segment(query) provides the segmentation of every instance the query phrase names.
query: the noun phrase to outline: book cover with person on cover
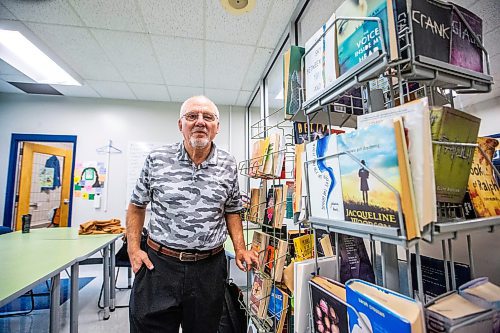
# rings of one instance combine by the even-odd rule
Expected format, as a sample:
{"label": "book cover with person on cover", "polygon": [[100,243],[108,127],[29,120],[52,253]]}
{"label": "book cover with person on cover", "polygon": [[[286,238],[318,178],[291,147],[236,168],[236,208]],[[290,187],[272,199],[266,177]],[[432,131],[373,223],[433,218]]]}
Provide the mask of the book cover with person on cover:
{"label": "book cover with person on cover", "polygon": [[355,131],[337,136],[339,152],[349,152],[360,161],[361,165],[352,158],[346,154],[341,155],[339,159],[345,220],[360,223],[392,227],[399,227],[398,204],[396,195],[391,189],[370,173],[367,167],[374,172],[399,193],[401,193],[401,181],[399,168],[394,126],[390,119]]}

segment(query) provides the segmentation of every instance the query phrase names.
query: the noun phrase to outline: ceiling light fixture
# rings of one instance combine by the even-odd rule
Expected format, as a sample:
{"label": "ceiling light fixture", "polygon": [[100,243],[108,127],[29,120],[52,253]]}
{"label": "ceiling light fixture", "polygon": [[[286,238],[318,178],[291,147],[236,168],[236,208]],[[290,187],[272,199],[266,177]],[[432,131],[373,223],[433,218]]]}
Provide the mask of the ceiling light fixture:
{"label": "ceiling light fixture", "polygon": [[14,30],[0,29],[0,58],[38,83],[66,85],[73,85],[80,86],[81,84],[44,53],[21,33]]}

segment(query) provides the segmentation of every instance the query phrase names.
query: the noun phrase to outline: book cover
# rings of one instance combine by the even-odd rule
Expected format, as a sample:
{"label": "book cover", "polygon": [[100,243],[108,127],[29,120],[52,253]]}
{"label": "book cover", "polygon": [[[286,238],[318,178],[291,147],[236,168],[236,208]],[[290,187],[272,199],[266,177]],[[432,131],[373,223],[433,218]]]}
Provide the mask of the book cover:
{"label": "book cover", "polygon": [[392,14],[392,1],[384,0],[369,0],[361,1],[345,0],[335,13],[337,17],[377,17],[381,19],[383,32],[380,30],[377,22],[367,21],[341,20],[337,21],[337,39],[339,70],[339,76],[345,73],[352,67],[361,62],[374,52],[382,51],[381,39],[383,38],[386,49],[392,58],[397,57],[397,44],[394,20],[394,15],[388,15],[388,7],[390,6]]}
{"label": "book cover", "polygon": [[375,279],[374,271],[363,240],[362,238],[343,234],[339,234],[339,252],[341,257],[340,274],[340,282],[344,283],[351,279],[359,279],[374,283]]}
{"label": "book cover", "polygon": [[494,310],[493,319],[493,328],[492,332],[496,333],[500,333],[500,287],[490,282],[487,276],[470,281],[459,287],[459,294],[471,302],[483,308],[490,308]]}
{"label": "book cover", "polygon": [[263,224],[266,213],[267,207],[267,181],[263,180],[261,180],[259,190],[259,204],[257,214],[257,219],[256,223],[261,224]]}
{"label": "book cover", "polygon": [[410,20],[408,17],[407,3],[406,0],[394,0],[393,3],[396,28],[396,32],[398,36],[397,42],[399,55],[400,59],[407,59],[409,55],[409,51],[408,48],[405,48],[411,41],[409,34],[407,39],[405,31],[409,28]]}
{"label": "book cover", "polygon": [[292,230],[288,230],[287,234],[288,244],[288,253],[291,258],[294,258],[296,255],[294,243],[295,238],[305,235],[309,233],[309,231],[310,230],[301,228],[299,231],[298,229]]}
{"label": "book cover", "polygon": [[271,187],[267,192],[265,208],[263,219],[263,225],[268,227],[272,227],[272,222],[274,217],[275,211],[275,204],[274,187]]}
{"label": "book cover", "polygon": [[[425,304],[431,301],[435,298],[447,292],[446,285],[446,278],[448,278],[448,285],[452,286],[451,275],[446,276],[444,267],[445,263],[442,259],[438,259],[421,255],[420,257],[421,263],[420,267],[422,275],[424,300],[422,300]],[[455,276],[455,281],[457,286],[461,285],[470,280],[471,276],[470,268],[467,264],[456,262],[454,262]],[[413,292],[418,293],[418,288],[416,260],[415,254],[411,254],[411,268]],[[447,261],[448,271],[450,273],[451,266],[449,261]]]}
{"label": "book cover", "polygon": [[295,191],[295,185],[294,181],[287,181],[286,183],[287,187],[286,202],[286,209],[285,218],[290,219],[294,218],[293,217],[293,198]]}
{"label": "book cover", "polygon": [[284,54],[284,97],[285,119],[290,119],[299,109],[299,97],[301,86],[301,59],[304,54],[305,49],[297,46],[293,46]]}
{"label": "book cover", "polygon": [[359,315],[354,312],[350,307],[348,310],[350,332],[362,332],[383,333],[387,332],[410,333],[425,333],[423,310],[420,304],[410,298],[395,292],[361,280],[352,279],[346,283],[346,301],[355,308]]}
{"label": "book cover", "polygon": [[267,234],[256,230],[253,234],[252,242],[251,246],[251,250],[258,254],[259,261],[259,265],[260,269],[263,269],[265,263],[264,260],[266,252],[267,246],[268,245],[270,236]]}
{"label": "book cover", "polygon": [[317,241],[316,246],[318,257],[330,257],[336,254],[335,243],[335,233],[320,229],[316,229],[316,239]]}
{"label": "book cover", "polygon": [[450,58],[450,49],[452,30],[451,32],[452,10],[452,6],[446,3],[434,0],[420,0],[411,2],[411,21],[413,32],[413,36],[415,55],[418,59],[419,56],[424,56],[448,63]]}
{"label": "book cover", "polygon": [[258,219],[258,213],[260,202],[260,189],[258,188],[251,188],[250,193],[250,202],[249,213],[247,219],[252,222],[257,223]]}
{"label": "book cover", "polygon": [[311,279],[311,295],[312,311],[314,327],[313,332],[317,332],[321,333],[326,332],[349,333],[348,316],[346,301],[346,291],[344,286],[339,283],[321,276],[316,276]]}
{"label": "book cover", "polygon": [[304,143],[300,144],[295,144],[294,170],[295,184],[295,188],[293,198],[293,213],[300,213],[302,209],[302,194],[304,185],[302,184],[304,160],[302,159],[305,148],[305,144]]}
{"label": "book cover", "polygon": [[283,161],[280,157],[281,149],[283,144],[281,134],[277,132],[270,134],[268,138],[269,142],[268,148],[265,157],[263,172],[262,172],[264,176],[269,177],[279,176],[281,172]]}
{"label": "book cover", "polygon": [[[328,125],[324,124],[312,123],[309,124],[309,129],[306,122],[293,122],[294,140],[295,144],[301,144],[305,142],[314,141],[324,137],[325,136],[329,135]],[[309,140],[309,132],[311,136],[311,140]]]}
{"label": "book cover", "polygon": [[403,124],[408,137],[407,144],[408,153],[415,199],[416,211],[421,231],[425,225],[437,220],[436,197],[433,152],[430,125],[430,112],[427,97],[392,108],[366,114],[358,117],[358,128],[362,128],[388,119],[393,119],[399,116],[403,117]]}
{"label": "book cover", "polygon": [[274,285],[273,285],[271,290],[269,302],[268,307],[268,316],[272,325],[274,332],[279,333],[283,332],[284,323],[287,316],[288,306],[288,300],[289,296],[282,290]]}
{"label": "book cover", "polygon": [[[398,193],[402,192],[394,127],[391,119],[348,133],[337,135],[339,152],[348,152],[360,161],[361,165],[347,154],[340,155],[339,159],[345,220],[357,223],[371,224],[380,226],[399,227],[398,205],[395,193],[377,178],[380,177]],[[371,174],[366,167],[373,171],[377,176]]]}
{"label": "book cover", "polygon": [[272,285],[272,281],[268,279],[264,278],[258,274],[254,274],[254,280],[252,286],[250,297],[250,309],[252,313],[261,319],[265,318],[266,313],[269,300],[270,289]]}
{"label": "book cover", "polygon": [[295,252],[295,261],[297,262],[313,258],[314,254],[314,235],[310,234],[307,234],[294,238],[293,241]]}
{"label": "book cover", "polygon": [[307,163],[307,175],[309,183],[310,194],[310,210],[311,216],[335,220],[344,220],[344,208],[342,196],[339,167],[339,156],[331,156],[337,153],[337,135],[329,135],[325,137],[307,144],[306,147],[307,160],[316,161]]}
{"label": "book cover", "polygon": [[286,213],[286,203],[287,187],[286,183],[282,185],[274,185],[272,186],[274,194],[274,209],[272,217],[272,224],[273,228],[277,228],[278,229],[282,227],[284,218]]}
{"label": "book cover", "polygon": [[264,272],[270,276],[273,280],[277,282],[281,282],[284,268],[286,261],[287,246],[287,242],[285,241],[271,236],[267,247],[264,261],[265,263],[264,268]]}
{"label": "book cover", "polygon": [[[483,73],[483,52],[479,44],[482,43],[482,19],[470,11],[458,5],[453,3],[454,7],[452,11],[452,25],[451,44],[450,63],[458,66],[478,72]],[[465,20],[465,22],[460,18],[458,12],[462,15]],[[464,22],[468,24],[472,30],[469,30]],[[474,36],[475,35],[479,38],[479,43]]]}
{"label": "book cover", "polygon": [[478,148],[475,149],[468,182],[468,191],[477,217],[483,217],[496,216],[500,215],[500,188],[494,173],[493,168],[487,159],[492,160],[497,146],[500,144],[497,139],[485,137],[479,137],[477,141],[478,144],[485,153],[485,157]]}
{"label": "book cover", "polygon": [[[434,167],[436,190],[436,197],[438,202],[455,203],[461,203],[464,198],[473,159],[474,149],[469,147],[453,146],[434,144],[433,149]],[[476,143],[478,135],[480,123],[481,119],[462,111],[447,107],[433,107],[431,110],[431,129],[432,139],[436,141],[466,143]]]}
{"label": "book cover", "polygon": [[[310,333],[308,329],[310,326],[309,322],[311,313],[310,301],[309,282],[313,276],[312,274],[316,272],[316,262],[314,258],[300,262],[294,263],[294,278],[293,282],[294,286],[293,290],[295,303],[294,312],[294,333]],[[323,277],[329,278],[333,278],[336,276],[337,272],[335,261],[336,257],[331,257],[327,258],[318,258],[317,264]]]}
{"label": "book cover", "polygon": [[269,137],[257,140],[253,143],[252,148],[252,156],[250,160],[249,171],[249,176],[253,177],[257,177],[261,175],[264,170],[264,166],[269,146]]}

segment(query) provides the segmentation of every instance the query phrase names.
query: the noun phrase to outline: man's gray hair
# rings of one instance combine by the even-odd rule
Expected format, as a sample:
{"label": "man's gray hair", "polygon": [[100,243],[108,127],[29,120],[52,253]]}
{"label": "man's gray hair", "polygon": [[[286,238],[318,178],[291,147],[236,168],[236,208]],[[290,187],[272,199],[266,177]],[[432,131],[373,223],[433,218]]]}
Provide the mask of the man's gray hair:
{"label": "man's gray hair", "polygon": [[217,117],[219,120],[219,111],[215,103],[212,101],[207,97],[203,95],[199,95],[197,96],[193,96],[184,101],[180,109],[180,116],[178,117],[182,118],[182,117],[187,111],[188,102],[189,102],[194,99],[204,99],[210,107]]}

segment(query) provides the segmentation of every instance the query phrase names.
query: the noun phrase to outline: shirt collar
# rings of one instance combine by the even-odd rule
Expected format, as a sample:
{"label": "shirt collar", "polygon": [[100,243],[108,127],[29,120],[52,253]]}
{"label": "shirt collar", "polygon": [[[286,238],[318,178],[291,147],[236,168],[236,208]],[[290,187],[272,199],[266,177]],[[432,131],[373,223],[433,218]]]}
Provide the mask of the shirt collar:
{"label": "shirt collar", "polygon": [[[212,141],[212,146],[209,155],[206,160],[201,163],[201,167],[206,167],[209,165],[215,165],[217,164],[218,154],[218,149],[215,143],[213,142]],[[177,154],[177,158],[181,161],[191,161],[191,159],[184,146],[184,142],[180,142],[178,143]]]}

